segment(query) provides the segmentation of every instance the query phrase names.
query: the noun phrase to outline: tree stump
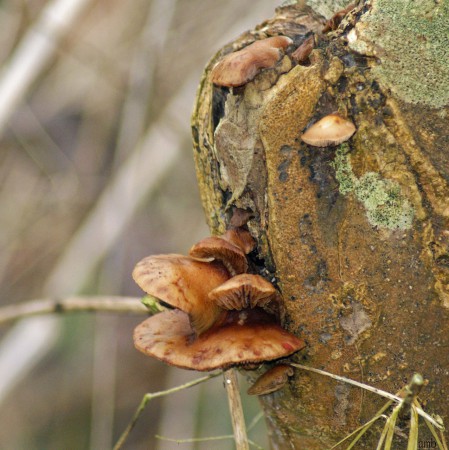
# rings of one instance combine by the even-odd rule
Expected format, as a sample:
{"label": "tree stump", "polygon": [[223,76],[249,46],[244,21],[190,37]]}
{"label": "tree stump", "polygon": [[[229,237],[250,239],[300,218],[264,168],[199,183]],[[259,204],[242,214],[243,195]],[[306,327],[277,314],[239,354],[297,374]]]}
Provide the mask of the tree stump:
{"label": "tree stump", "polygon": [[[235,208],[251,211],[248,227],[259,246],[250,256],[251,271],[276,282],[285,306],[284,327],[307,341],[307,348],[291,360],[357,380],[394,393],[401,389],[416,371],[427,380],[420,397],[427,412],[440,415],[449,426],[449,52],[449,0],[380,0],[362,1],[330,23],[327,2],[313,1],[316,12],[302,0],[276,9],[276,15],[221,49],[210,61],[201,80],[192,121],[196,167],[203,205],[212,233],[223,233]],[[386,400],[322,376],[297,370],[287,389],[262,397],[274,449],[325,449],[371,418]],[[261,70],[253,80],[240,87],[229,88],[214,86],[209,77],[212,68],[222,57],[260,39],[277,35],[288,36],[294,41],[274,68]],[[304,130],[322,117],[335,112],[356,124],[356,132],[348,141],[337,146],[313,147],[300,140]],[[311,36],[314,48],[306,58],[296,59],[291,54]],[[375,449],[380,429],[375,427],[357,448]],[[394,449],[406,448],[406,438],[396,435]],[[420,440],[433,441],[425,426],[420,426]],[[351,2],[339,2],[339,8]]]}

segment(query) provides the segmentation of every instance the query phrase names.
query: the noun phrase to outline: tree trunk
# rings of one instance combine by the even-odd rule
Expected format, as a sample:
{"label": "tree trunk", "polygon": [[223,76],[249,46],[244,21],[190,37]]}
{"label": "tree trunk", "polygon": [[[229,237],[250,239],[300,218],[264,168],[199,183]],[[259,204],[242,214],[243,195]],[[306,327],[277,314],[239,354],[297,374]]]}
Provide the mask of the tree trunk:
{"label": "tree trunk", "polygon": [[[224,232],[234,206],[252,211],[253,216],[248,225],[259,246],[250,256],[252,271],[274,280],[282,295],[286,311],[284,326],[307,341],[307,348],[290,360],[367,383],[395,394],[415,372],[421,373],[428,382],[420,396],[425,409],[449,422],[449,131],[447,114],[449,99],[449,0],[361,0],[334,32],[321,33],[333,3],[339,8],[351,2],[308,1],[316,11],[302,1],[278,8],[275,16],[220,50],[207,65],[201,82],[192,123],[197,174],[208,223],[213,233]],[[288,387],[262,398],[271,434],[273,449],[325,449],[371,418],[386,400],[319,375],[297,370]],[[239,49],[255,40],[280,34],[292,37],[294,43],[274,69],[264,70],[245,86],[230,89],[213,86],[209,76],[212,66],[226,54]],[[338,146],[312,147],[301,141],[302,131],[315,121],[335,111],[353,121],[358,130],[349,141]],[[308,59],[298,64],[292,60],[291,53],[313,32],[316,44]],[[375,449],[379,428],[375,428],[358,448]],[[432,436],[420,424],[420,440],[432,442]],[[406,448],[406,438],[397,435],[394,448]]]}

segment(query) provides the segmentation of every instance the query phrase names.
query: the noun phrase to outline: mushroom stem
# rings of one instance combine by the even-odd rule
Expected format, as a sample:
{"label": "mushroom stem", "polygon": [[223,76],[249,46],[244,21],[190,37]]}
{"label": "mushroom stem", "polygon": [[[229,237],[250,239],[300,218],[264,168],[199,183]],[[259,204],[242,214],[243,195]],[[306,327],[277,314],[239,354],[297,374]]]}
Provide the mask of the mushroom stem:
{"label": "mushroom stem", "polygon": [[224,378],[224,382],[226,387],[228,398],[231,417],[236,447],[236,450],[249,450],[248,438],[247,437],[245,421],[243,411],[238,383],[237,375],[235,369],[229,369],[223,372]]}

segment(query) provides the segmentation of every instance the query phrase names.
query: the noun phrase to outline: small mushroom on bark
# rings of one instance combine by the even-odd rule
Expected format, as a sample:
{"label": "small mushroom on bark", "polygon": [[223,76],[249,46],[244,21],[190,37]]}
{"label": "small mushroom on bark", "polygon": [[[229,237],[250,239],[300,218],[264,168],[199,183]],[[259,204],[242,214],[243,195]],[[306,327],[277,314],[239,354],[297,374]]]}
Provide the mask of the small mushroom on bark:
{"label": "small mushroom on bark", "polygon": [[223,265],[227,268],[231,276],[246,272],[248,268],[246,256],[255,246],[255,242],[248,231],[241,228],[231,228],[222,236],[215,236],[204,238],[192,247],[189,252],[190,256],[196,259],[210,261],[213,259],[221,261]]}
{"label": "small mushroom on bark", "polygon": [[354,133],[357,130],[352,122],[343,118],[337,114],[331,114],[324,117],[310,127],[300,138],[307,144],[319,147],[334,146],[342,143],[348,140]]}
{"label": "small mushroom on bark", "polygon": [[151,317],[136,327],[134,334],[134,345],[140,351],[176,367],[201,371],[208,371],[220,368],[228,368],[233,366],[253,364],[285,357],[301,349],[305,346],[304,342],[288,332],[275,322],[275,318],[259,308],[250,310],[236,311],[230,311],[218,322],[200,336],[196,336],[185,313],[179,310],[166,311]]}
{"label": "small mushroom on bark", "polygon": [[248,265],[245,254],[242,249],[220,237],[212,236],[201,240],[190,249],[189,254],[192,258],[205,261],[212,261],[213,259],[221,261],[232,276],[239,273],[243,273],[247,271]]}
{"label": "small mushroom on bark", "polygon": [[240,227],[232,227],[226,231],[222,236],[222,238],[235,245],[238,247],[246,254],[250,253],[254,248],[256,244],[250,233],[246,230]]}
{"label": "small mushroom on bark", "polygon": [[264,307],[268,303],[275,298],[276,290],[273,285],[260,276],[252,274],[242,274],[233,277],[208,293],[209,298],[222,308],[230,310],[240,310],[246,308]]}
{"label": "small mushroom on bark", "polygon": [[279,60],[281,55],[280,49],[284,49],[294,41],[285,36],[275,36],[256,41],[241,50],[228,54],[214,66],[211,72],[211,79],[214,84],[227,87],[236,87],[244,85],[253,79],[261,69],[274,67]]}
{"label": "small mushroom on bark", "polygon": [[250,395],[263,395],[271,393],[281,389],[287,382],[289,377],[293,375],[294,371],[292,367],[288,365],[284,364],[280,364],[271,368],[259,377],[252,386],[248,389],[247,393]]}
{"label": "small mushroom on bark", "polygon": [[200,334],[209,328],[218,318],[222,312],[221,308],[208,298],[208,293],[229,279],[229,274],[222,264],[214,261],[209,263],[198,261],[190,257],[174,254],[155,255],[145,258],[137,264],[133,272],[133,277],[137,284],[147,293],[161,300],[172,307],[179,309],[189,315],[194,330]]}
{"label": "small mushroom on bark", "polygon": [[314,48],[315,46],[315,36],[311,34],[291,55],[292,59],[298,62],[299,63],[303,63],[308,60],[310,54]]}
{"label": "small mushroom on bark", "polygon": [[355,8],[356,4],[352,3],[345,8],[341,10],[336,13],[329,19],[325,25],[325,26],[322,31],[322,33],[327,33],[327,32],[336,30],[348,12],[349,12]]}

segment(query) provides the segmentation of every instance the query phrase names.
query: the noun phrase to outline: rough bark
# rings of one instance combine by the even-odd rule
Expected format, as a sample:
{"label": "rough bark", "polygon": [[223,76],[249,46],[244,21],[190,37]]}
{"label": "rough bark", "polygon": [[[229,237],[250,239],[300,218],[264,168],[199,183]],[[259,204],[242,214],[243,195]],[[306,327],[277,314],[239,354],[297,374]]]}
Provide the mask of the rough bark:
{"label": "rough bark", "polygon": [[[307,340],[307,349],[291,359],[358,380],[392,392],[400,390],[415,371],[423,374],[428,383],[420,395],[426,410],[449,420],[449,127],[447,118],[449,98],[448,35],[449,1],[372,0],[359,2],[334,33],[321,34],[330,2],[310,1],[318,13],[302,1],[278,8],[275,16],[220,50],[205,68],[192,121],[196,165],[201,194],[209,226],[214,234],[225,231],[233,206],[253,211],[249,229],[258,242],[257,250],[250,255],[252,271],[274,280],[282,295],[286,311],[284,327]],[[273,449],[324,449],[373,416],[385,400],[360,390],[316,375],[297,371],[286,389],[262,398],[270,429]],[[291,37],[294,42],[276,68],[262,71],[250,84],[232,90],[214,87],[209,80],[210,69],[222,56],[255,40],[279,34]],[[308,125],[325,115],[336,111],[355,122],[358,131],[348,142],[337,147],[316,148],[304,144],[299,137]],[[318,42],[307,63],[298,65],[288,56],[314,31]],[[371,433],[358,448],[375,448],[376,433]],[[397,435],[394,448],[406,448],[405,440]],[[420,429],[422,440],[432,439],[424,429]]]}

